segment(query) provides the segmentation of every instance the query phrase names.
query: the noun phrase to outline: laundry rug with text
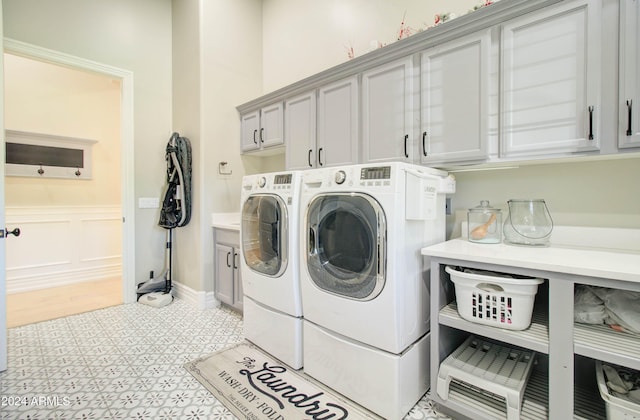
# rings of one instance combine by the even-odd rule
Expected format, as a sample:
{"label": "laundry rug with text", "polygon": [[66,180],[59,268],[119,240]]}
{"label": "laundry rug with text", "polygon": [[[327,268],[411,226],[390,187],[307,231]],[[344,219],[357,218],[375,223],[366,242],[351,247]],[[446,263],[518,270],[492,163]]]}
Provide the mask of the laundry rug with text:
{"label": "laundry rug with text", "polygon": [[312,420],[379,419],[348,400],[311,381],[287,366],[271,357],[255,346],[246,341],[187,363],[183,366],[239,419],[264,420],[289,420],[308,419]]}

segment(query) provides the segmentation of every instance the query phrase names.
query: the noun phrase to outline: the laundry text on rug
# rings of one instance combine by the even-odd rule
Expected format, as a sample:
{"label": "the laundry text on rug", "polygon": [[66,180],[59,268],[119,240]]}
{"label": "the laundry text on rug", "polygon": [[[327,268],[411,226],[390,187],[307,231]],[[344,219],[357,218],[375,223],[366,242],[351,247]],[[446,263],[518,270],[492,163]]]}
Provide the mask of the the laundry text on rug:
{"label": "the laundry text on rug", "polygon": [[302,371],[296,371],[267,354],[249,342],[244,342],[202,357],[185,364],[185,368],[237,417],[241,419],[260,420],[379,420],[380,418],[367,412],[349,400],[307,377]]}
{"label": "the laundry text on rug", "polygon": [[280,411],[288,404],[301,410],[312,420],[342,420],[348,418],[348,413],[347,409],[337,404],[322,401],[319,397],[325,394],[321,391],[311,394],[307,394],[287,382],[281,375],[287,372],[287,368],[280,365],[264,362],[261,367],[256,366],[256,359],[246,357],[236,362],[242,367],[236,372],[246,377],[249,385],[247,386],[233,376],[235,374],[222,370],[218,376],[225,381],[229,387],[237,392],[237,398],[233,398],[234,404],[246,414],[250,412],[249,407],[243,407],[243,402],[250,404],[272,420],[286,420]]}

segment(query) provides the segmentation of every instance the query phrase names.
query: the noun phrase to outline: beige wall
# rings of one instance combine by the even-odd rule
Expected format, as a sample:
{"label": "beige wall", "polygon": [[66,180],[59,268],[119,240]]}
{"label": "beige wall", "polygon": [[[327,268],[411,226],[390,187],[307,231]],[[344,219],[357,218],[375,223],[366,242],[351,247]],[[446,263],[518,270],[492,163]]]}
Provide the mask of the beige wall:
{"label": "beige wall", "polygon": [[393,42],[397,39],[403,17],[405,15],[405,24],[415,30],[423,29],[433,25],[435,14],[450,13],[460,16],[466,13],[476,5],[481,4],[482,0],[329,0],[323,1],[277,0],[263,0],[263,49],[263,74],[264,94],[348,60],[347,48],[352,46],[357,57],[369,51],[372,41],[388,44]]}
{"label": "beige wall", "polygon": [[[4,36],[10,38],[132,72],[134,93],[134,194],[136,202],[139,197],[161,197],[165,187],[165,170],[164,149],[172,130],[171,117],[172,113],[171,94],[172,76],[171,59],[172,29],[171,20],[171,0],[59,0],[53,1],[31,0],[2,0],[4,31]],[[130,259],[135,262],[136,281],[146,280],[150,270],[158,270],[164,266],[164,229],[157,227],[158,213],[157,209],[135,209],[135,257]]]}
{"label": "beige wall", "polygon": [[[466,219],[466,209],[479,205],[480,200],[490,200],[492,206],[506,210],[508,199],[529,198],[541,198],[545,200],[556,224],[570,226],[590,226],[640,228],[640,157],[625,159],[607,160],[588,162],[570,162],[527,166],[511,169],[456,173],[457,183],[457,192],[452,197],[452,207],[459,212],[456,222]],[[450,220],[450,229],[456,237],[460,225]]]}
{"label": "beige wall", "polygon": [[[211,213],[231,212],[238,211],[241,179],[245,173],[263,172],[265,160],[257,158],[240,156],[239,116],[235,106],[261,95],[262,59],[262,5],[260,0],[201,0],[195,1],[173,0],[173,121],[175,130],[190,138],[192,144],[194,177],[193,190],[194,217],[188,226],[179,230],[176,236],[176,280],[197,291],[213,292],[213,240],[211,222]],[[228,162],[227,169],[233,171],[232,175],[218,175],[218,165],[220,161]]]}
{"label": "beige wall", "polygon": [[5,53],[5,129],[88,139],[97,141],[92,148],[92,180],[59,179],[40,177],[6,177],[5,182],[5,206],[102,206],[121,205],[120,146],[120,81],[110,79],[104,76],[70,69]]}

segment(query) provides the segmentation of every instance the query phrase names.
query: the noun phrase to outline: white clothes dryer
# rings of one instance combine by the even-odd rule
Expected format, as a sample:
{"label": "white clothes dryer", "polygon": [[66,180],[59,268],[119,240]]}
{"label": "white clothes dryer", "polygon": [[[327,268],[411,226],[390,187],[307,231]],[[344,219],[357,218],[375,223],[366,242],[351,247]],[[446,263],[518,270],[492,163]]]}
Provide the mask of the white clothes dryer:
{"label": "white clothes dryer", "polygon": [[293,368],[299,370],[302,366],[302,307],[299,277],[299,212],[300,172],[271,173],[245,176],[242,181],[240,243],[242,257],[240,265],[244,297],[243,308],[245,338]]}
{"label": "white clothes dryer", "polygon": [[397,162],[383,164],[368,164],[308,171],[302,177],[301,210],[301,289],[305,315],[303,349],[306,373],[387,419],[402,418],[429,388],[429,274],[420,252],[421,248],[445,240],[445,192],[452,192],[455,184],[445,171]]}

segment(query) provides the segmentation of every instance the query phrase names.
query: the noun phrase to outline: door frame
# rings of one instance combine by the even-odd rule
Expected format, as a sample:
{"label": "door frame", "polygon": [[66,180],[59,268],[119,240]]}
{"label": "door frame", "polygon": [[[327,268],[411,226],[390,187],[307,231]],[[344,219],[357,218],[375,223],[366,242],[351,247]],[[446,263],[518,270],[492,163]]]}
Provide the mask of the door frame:
{"label": "door frame", "polygon": [[135,210],[134,187],[134,141],[133,72],[30,44],[4,37],[4,52],[57,65],[100,74],[121,80],[121,129],[120,133],[121,141],[121,191],[122,231],[122,295],[124,303],[132,303],[136,302],[135,285]]}

